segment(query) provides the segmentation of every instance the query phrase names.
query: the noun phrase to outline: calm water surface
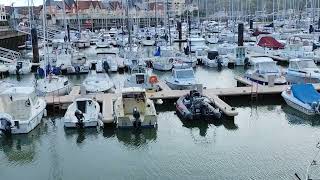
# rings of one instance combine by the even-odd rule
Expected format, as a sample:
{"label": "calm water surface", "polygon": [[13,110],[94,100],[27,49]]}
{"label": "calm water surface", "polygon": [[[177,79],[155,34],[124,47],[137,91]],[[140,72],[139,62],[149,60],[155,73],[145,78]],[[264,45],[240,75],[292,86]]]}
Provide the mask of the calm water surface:
{"label": "calm water surface", "polygon": [[[283,104],[251,106],[245,101],[246,106],[238,107],[239,115],[232,121],[228,120],[211,122],[183,123],[175,114],[173,103],[159,108],[158,129],[147,129],[139,131],[119,130],[110,127],[103,129],[69,130],[64,129],[61,116],[47,118],[33,131],[27,135],[19,135],[8,138],[0,137],[0,179],[11,180],[31,179],[38,180],[48,179],[52,180],[61,179],[71,180],[86,179],[175,179],[279,179],[294,179],[294,173],[304,176],[308,163],[316,152],[315,146],[319,139],[320,133],[319,129],[320,121],[319,117],[309,118],[302,116],[294,110]],[[243,75],[244,71],[241,67],[234,70],[225,69],[218,73],[215,69],[199,67],[194,71],[199,81],[207,87],[235,87],[234,75]],[[17,81],[15,76],[8,77],[10,81],[29,86],[33,80],[33,75],[28,75]],[[120,84],[125,79],[126,74],[111,74],[111,79]],[[80,84],[86,75],[68,77],[73,84]],[[154,72],[162,79],[169,77],[171,72]]]}

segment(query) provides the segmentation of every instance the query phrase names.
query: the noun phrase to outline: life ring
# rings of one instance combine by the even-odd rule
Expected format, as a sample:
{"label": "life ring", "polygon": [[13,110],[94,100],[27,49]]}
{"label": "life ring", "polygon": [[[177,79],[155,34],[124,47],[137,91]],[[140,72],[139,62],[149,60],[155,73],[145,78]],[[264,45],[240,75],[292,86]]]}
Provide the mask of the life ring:
{"label": "life ring", "polygon": [[154,76],[150,76],[149,81],[150,84],[154,84],[159,82],[157,76],[153,75]]}

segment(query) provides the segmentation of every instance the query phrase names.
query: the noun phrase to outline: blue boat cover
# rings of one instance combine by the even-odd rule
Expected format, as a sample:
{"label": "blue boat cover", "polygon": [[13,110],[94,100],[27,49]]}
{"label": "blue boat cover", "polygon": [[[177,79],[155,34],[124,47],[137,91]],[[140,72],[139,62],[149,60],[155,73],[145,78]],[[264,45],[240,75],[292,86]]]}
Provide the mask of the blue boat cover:
{"label": "blue boat cover", "polygon": [[314,102],[320,102],[320,94],[315,89],[312,84],[294,84],[296,85],[292,85],[291,89],[294,96],[296,98],[302,102],[310,105]]}

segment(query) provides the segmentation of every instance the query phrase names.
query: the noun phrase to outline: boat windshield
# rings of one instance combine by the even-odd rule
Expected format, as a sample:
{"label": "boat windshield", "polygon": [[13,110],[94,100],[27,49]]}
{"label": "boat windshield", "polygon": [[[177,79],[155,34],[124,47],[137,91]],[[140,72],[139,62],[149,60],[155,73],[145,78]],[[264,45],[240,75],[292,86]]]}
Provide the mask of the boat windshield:
{"label": "boat windshield", "polygon": [[313,60],[306,60],[302,61],[297,61],[297,63],[300,69],[311,68],[317,68],[317,67]]}
{"label": "boat windshield", "polygon": [[275,62],[265,62],[257,64],[257,69],[258,69],[260,73],[279,73],[279,69],[276,64]]}
{"label": "boat windshield", "polygon": [[187,78],[194,78],[194,74],[192,70],[184,70],[182,71],[176,71],[176,78],[182,78],[180,79]]}

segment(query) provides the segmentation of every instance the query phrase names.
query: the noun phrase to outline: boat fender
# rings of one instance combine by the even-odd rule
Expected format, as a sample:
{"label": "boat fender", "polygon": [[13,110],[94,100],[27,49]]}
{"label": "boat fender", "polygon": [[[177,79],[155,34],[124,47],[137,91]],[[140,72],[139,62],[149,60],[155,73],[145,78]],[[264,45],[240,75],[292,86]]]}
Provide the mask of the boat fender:
{"label": "boat fender", "polygon": [[159,82],[157,76],[153,75],[151,77],[150,75],[149,82],[151,84],[155,84]]}

